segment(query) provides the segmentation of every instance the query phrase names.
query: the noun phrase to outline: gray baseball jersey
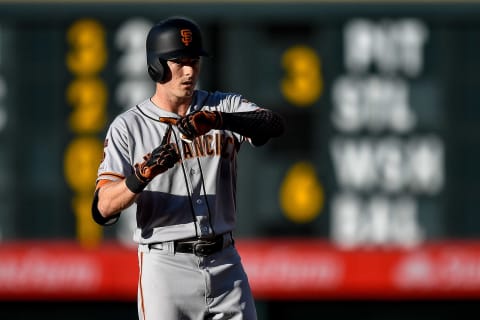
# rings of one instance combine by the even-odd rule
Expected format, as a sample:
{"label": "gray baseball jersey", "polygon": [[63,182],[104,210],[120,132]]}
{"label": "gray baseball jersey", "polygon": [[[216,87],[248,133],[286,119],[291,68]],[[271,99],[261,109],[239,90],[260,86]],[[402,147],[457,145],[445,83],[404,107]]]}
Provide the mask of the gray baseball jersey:
{"label": "gray baseball jersey", "polygon": [[[213,234],[220,234],[234,230],[236,207],[235,195],[237,156],[240,146],[247,138],[227,130],[213,130],[189,143],[181,139],[181,134],[174,125],[170,142],[176,144],[182,159],[172,168],[154,178],[137,199],[137,228],[134,235],[134,240],[141,244],[155,243],[193,237],[206,237]],[[143,156],[159,146],[168,128],[167,124],[158,122],[159,117],[179,117],[178,115],[159,108],[148,99],[115,117],[108,130],[104,147],[104,158],[99,167],[97,181],[103,179],[118,180],[132,174],[134,164],[143,161]],[[188,113],[201,109],[225,112],[240,112],[257,110],[258,106],[236,94],[197,90]]]}

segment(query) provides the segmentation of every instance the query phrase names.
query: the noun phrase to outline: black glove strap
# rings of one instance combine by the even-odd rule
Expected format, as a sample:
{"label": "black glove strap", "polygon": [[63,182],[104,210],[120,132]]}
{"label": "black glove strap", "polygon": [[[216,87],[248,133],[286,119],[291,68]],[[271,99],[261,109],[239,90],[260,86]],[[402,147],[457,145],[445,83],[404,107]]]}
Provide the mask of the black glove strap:
{"label": "black glove strap", "polygon": [[127,188],[134,193],[137,194],[143,191],[144,189],[148,184],[148,182],[143,181],[139,179],[135,173],[131,174],[132,175],[127,176],[126,180],[125,180]]}

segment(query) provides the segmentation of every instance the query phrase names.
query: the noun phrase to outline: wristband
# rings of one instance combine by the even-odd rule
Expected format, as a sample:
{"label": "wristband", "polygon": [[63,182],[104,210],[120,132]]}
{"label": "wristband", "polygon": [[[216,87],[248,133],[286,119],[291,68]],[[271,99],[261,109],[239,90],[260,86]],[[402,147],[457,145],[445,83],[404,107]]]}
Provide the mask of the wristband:
{"label": "wristband", "polygon": [[126,178],[125,182],[128,189],[134,193],[137,194],[143,191],[146,186],[148,185],[148,181],[143,181],[138,178],[135,173],[133,173]]}

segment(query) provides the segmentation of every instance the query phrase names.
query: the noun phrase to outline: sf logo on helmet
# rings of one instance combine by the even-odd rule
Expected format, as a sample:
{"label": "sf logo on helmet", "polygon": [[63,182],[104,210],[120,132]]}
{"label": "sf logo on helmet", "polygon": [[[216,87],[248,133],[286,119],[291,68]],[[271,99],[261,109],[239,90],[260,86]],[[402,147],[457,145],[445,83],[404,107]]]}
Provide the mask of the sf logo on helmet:
{"label": "sf logo on helmet", "polygon": [[192,35],[192,31],[189,29],[182,29],[181,28],[180,33],[182,37],[181,41],[183,42],[185,46],[188,46],[193,40]]}

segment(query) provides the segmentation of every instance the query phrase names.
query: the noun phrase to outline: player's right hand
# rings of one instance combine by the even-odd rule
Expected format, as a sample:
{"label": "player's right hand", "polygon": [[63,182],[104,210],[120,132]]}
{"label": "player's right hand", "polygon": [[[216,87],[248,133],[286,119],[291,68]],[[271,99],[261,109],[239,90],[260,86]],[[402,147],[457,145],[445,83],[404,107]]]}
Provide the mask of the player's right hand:
{"label": "player's right hand", "polygon": [[157,175],[166,171],[174,166],[176,162],[180,161],[180,156],[174,143],[167,144],[163,144],[156,148],[150,153],[144,156],[144,162],[135,164],[135,174],[142,180],[146,182],[150,181]]}
{"label": "player's right hand", "polygon": [[172,134],[172,127],[169,125],[162,140],[161,144],[150,153],[146,154],[143,162],[135,164],[135,175],[144,182],[148,182],[159,174],[164,172],[171,168],[181,159],[175,144],[169,142]]}

